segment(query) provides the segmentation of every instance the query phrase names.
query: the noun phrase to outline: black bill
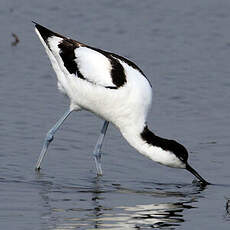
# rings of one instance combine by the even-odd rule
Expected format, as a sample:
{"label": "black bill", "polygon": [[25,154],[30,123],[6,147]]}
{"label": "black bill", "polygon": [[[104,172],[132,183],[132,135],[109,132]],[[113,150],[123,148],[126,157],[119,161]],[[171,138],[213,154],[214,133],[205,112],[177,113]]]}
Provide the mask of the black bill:
{"label": "black bill", "polygon": [[186,169],[190,172],[196,177],[200,180],[200,183],[201,181],[203,185],[207,185],[211,183],[208,182],[197,173],[199,172],[196,172],[196,170],[192,168],[189,164],[186,164]]}

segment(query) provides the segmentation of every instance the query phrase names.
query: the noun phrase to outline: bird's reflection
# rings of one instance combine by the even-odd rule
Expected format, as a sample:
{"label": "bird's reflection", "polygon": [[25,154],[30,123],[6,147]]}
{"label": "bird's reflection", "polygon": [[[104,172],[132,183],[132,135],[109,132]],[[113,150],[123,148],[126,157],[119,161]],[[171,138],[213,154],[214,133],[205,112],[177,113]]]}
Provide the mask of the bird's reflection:
{"label": "bird's reflection", "polygon": [[[57,185],[50,183],[44,183],[40,192],[43,206],[44,205],[49,209],[40,216],[48,215],[46,219],[55,220],[55,223],[50,223],[48,227],[51,229],[61,230],[68,229],[77,229],[83,227],[87,229],[141,229],[156,228],[171,229],[185,221],[183,214],[184,209],[192,209],[199,196],[194,199],[194,190],[191,192],[193,196],[187,198],[185,194],[176,195],[174,200],[180,201],[178,202],[167,202],[167,191],[161,191],[163,195],[154,199],[154,196],[159,193],[159,191],[155,190],[153,190],[151,202],[146,202],[148,199],[144,199],[145,203],[138,199],[140,191],[137,193],[133,190],[124,193],[124,189],[118,184],[114,185],[110,183],[109,186],[98,177],[90,182],[91,186],[87,187],[63,186]],[[109,199],[120,196],[123,198],[130,195],[129,193],[133,193],[134,197],[136,196],[136,200],[131,200],[132,205],[116,205],[116,203],[121,203]],[[149,196],[150,192],[143,191],[142,197]],[[172,197],[172,193],[170,190],[168,199]],[[88,198],[84,200],[82,201],[82,195]],[[197,196],[201,191],[197,190]],[[83,202],[81,207],[79,200]],[[66,205],[66,200],[68,200],[68,205]],[[57,191],[59,195],[56,198]],[[154,191],[158,191],[155,195]],[[57,209],[57,206],[62,207]]]}
{"label": "bird's reflection", "polygon": [[122,229],[149,228],[154,228],[165,227],[176,226],[183,222],[184,222],[182,211],[186,208],[191,208],[193,206],[182,203],[160,203],[158,204],[148,204],[132,206],[124,206],[116,207],[117,213],[105,214],[98,218],[97,217],[97,221],[100,222],[100,226],[97,225],[97,227],[105,228],[106,227],[112,229]]}

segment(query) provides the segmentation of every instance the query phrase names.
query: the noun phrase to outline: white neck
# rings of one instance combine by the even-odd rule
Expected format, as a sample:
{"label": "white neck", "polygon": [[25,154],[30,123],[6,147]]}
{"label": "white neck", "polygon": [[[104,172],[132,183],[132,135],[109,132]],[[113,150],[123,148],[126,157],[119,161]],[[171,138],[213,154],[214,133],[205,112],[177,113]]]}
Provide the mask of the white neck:
{"label": "white neck", "polygon": [[[139,152],[152,160],[158,163],[171,167],[181,168],[185,168],[185,164],[178,159],[175,154],[170,151],[166,150],[165,150],[161,147],[159,147],[159,143],[162,142],[162,145],[169,140],[161,138],[152,133],[151,131],[147,129],[150,135],[152,135],[153,142],[151,143],[147,143],[147,141],[143,138],[141,134],[142,134],[146,126],[145,122],[141,125],[127,126],[121,130],[123,137],[127,140],[129,144],[133,147]],[[155,138],[158,143],[158,145],[153,143]]]}

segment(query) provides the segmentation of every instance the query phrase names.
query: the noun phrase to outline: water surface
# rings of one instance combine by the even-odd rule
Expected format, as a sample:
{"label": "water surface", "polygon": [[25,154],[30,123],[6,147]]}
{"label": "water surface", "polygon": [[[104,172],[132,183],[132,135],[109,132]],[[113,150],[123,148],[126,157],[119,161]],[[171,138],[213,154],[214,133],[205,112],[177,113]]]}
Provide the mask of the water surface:
{"label": "water surface", "polygon": [[[185,229],[229,229],[230,213],[228,202],[230,198],[229,144],[230,52],[230,1],[223,0],[184,1],[180,0],[112,1],[105,0],[93,1],[50,1],[32,1],[24,0],[16,1],[2,0],[0,4],[1,37],[0,48],[1,61],[0,66],[0,227],[5,230],[58,229]],[[39,174],[34,172],[34,167],[40,152],[44,136],[48,130],[62,115],[68,107],[68,99],[58,92],[54,73],[43,48],[35,33],[31,19],[36,21],[60,33],[67,35],[96,47],[108,50],[129,58],[139,65],[152,83],[154,95],[153,106],[148,119],[149,126],[160,136],[175,139],[185,145],[190,153],[189,163],[205,178],[215,184],[204,188],[193,182],[193,176],[184,170],[173,169],[161,166],[142,156],[129,146],[115,127],[109,127],[103,148],[103,177],[97,178],[92,153],[103,121],[88,112],[73,113],[57,133]],[[11,46],[14,41],[12,33],[16,34],[20,41],[16,46]]]}

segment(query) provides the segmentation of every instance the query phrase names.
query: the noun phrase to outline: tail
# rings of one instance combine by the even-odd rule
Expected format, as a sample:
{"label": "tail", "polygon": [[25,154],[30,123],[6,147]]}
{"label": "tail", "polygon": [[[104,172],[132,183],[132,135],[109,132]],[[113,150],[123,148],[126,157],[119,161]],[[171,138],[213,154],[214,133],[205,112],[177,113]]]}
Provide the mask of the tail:
{"label": "tail", "polygon": [[45,42],[48,46],[49,45],[48,43],[48,39],[52,37],[58,37],[63,39],[67,38],[62,35],[54,32],[39,24],[33,21],[32,21],[35,25],[35,30],[38,35],[41,35],[38,37],[42,36],[41,37]]}
{"label": "tail", "polygon": [[35,22],[33,22],[35,25],[35,31],[44,47],[54,69],[58,77],[59,81],[63,81],[63,73],[68,75],[69,74],[76,74],[77,70],[77,65],[75,61],[76,57],[75,56],[75,49],[85,45],[79,42],[66,37],[62,35],[52,31],[41,25]]}

